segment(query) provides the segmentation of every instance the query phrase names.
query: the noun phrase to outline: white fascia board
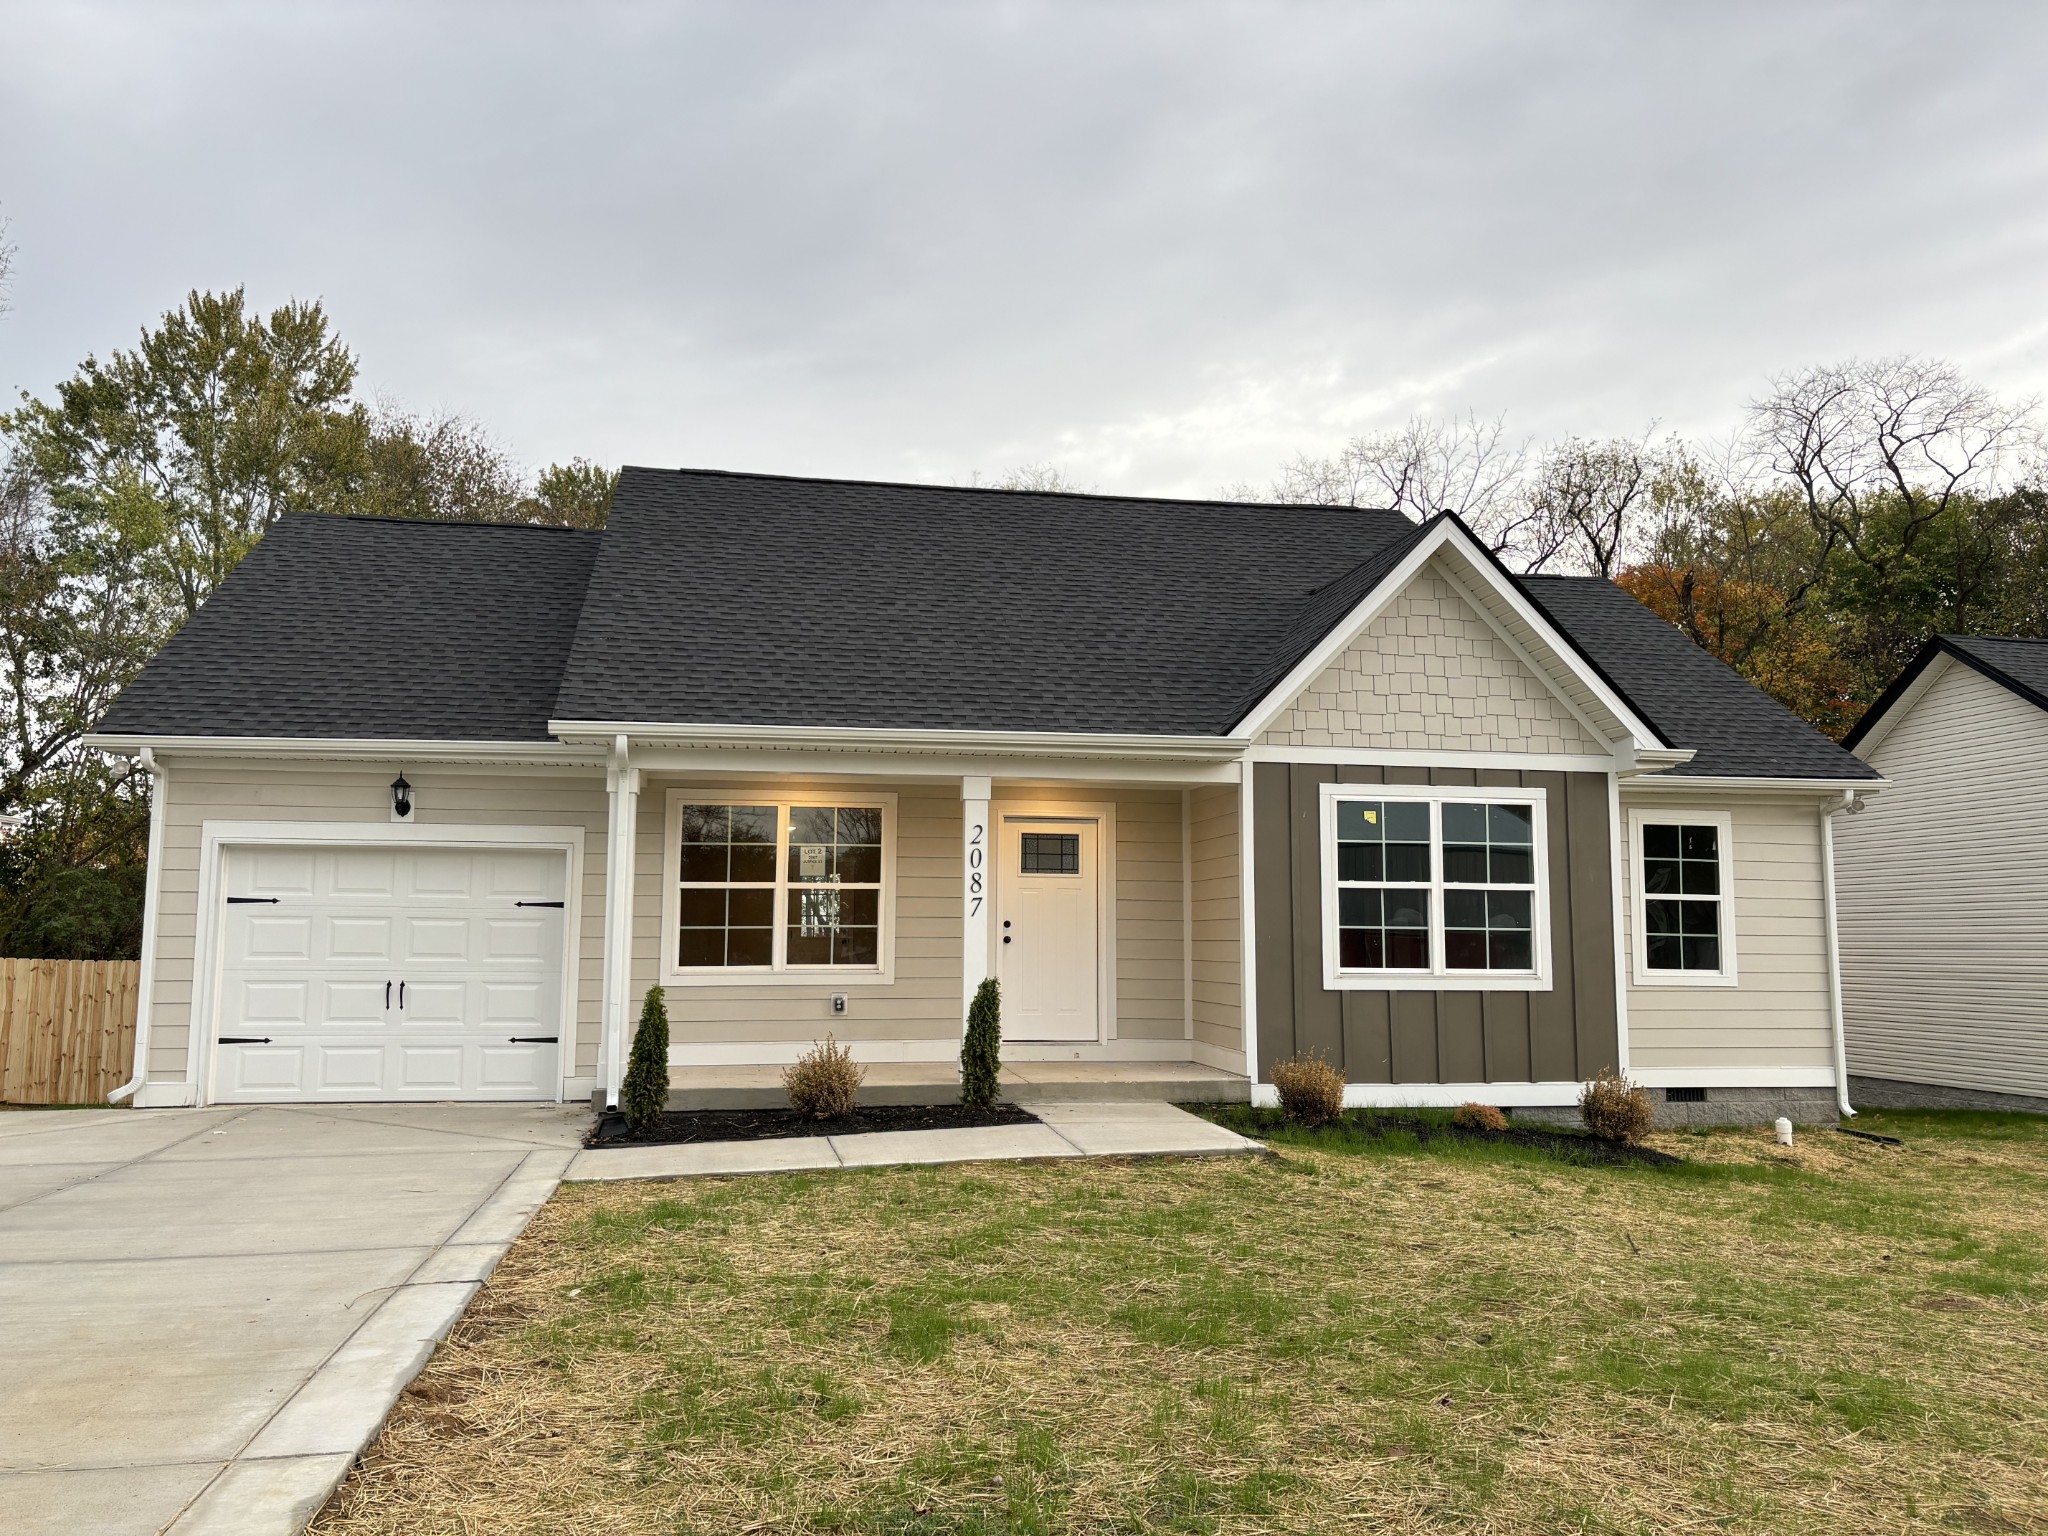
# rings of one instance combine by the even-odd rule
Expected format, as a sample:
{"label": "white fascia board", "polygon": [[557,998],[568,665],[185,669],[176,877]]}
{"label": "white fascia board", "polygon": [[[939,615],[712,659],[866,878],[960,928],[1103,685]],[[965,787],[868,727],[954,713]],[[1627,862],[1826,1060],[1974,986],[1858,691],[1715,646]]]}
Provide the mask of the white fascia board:
{"label": "white fascia board", "polygon": [[1208,762],[1232,761],[1241,754],[1242,744],[1227,737],[1124,734],[743,725],[718,723],[559,721],[549,721],[549,731],[566,743],[609,743],[622,734],[636,747],[674,747],[994,756],[1016,758],[1065,757]]}
{"label": "white fascia board", "polygon": [[354,739],[124,735],[92,734],[82,738],[85,747],[132,757],[146,746],[159,755],[324,760],[431,761],[578,766],[601,766],[604,755],[583,745],[554,742],[491,742],[402,739]]}
{"label": "white fascia board", "polygon": [[1409,552],[1237,725],[1231,738],[1247,743],[1253,740],[1390,605],[1430,560],[1448,548],[1455,550],[1474,577],[1536,634],[1544,637],[1555,657],[1615,720],[1640,751],[1665,749],[1664,740],[1585,661],[1571,644],[1498,569],[1455,520],[1445,516]]}
{"label": "white fascia board", "polygon": [[811,779],[884,779],[896,783],[956,784],[966,777],[992,777],[1007,789],[1027,784],[1078,782],[1183,785],[1237,783],[1243,770],[1239,758],[1216,762],[1200,760],[1163,761],[1133,758],[1016,757],[1006,761],[991,755],[848,753],[794,749],[763,750],[639,746],[633,752],[633,762],[645,772],[710,778],[759,775],[796,775]]}
{"label": "white fascia board", "polygon": [[1246,749],[1246,757],[1252,762],[1347,766],[1368,766],[1486,770],[1490,769],[1539,771],[1612,773],[1616,767],[1613,757],[1602,755],[1551,754],[1310,746],[1306,747],[1256,744]]}
{"label": "white fascia board", "polygon": [[1937,654],[1914,680],[1871,726],[1852,750],[1856,756],[1867,762],[1891,731],[1908,716],[1921,698],[1941,679],[1960,663],[1952,654],[1942,651]]}
{"label": "white fascia board", "polygon": [[1676,795],[1702,792],[1767,795],[1778,797],[1814,794],[1838,798],[1845,790],[1865,794],[1874,793],[1889,787],[1890,780],[1746,777],[1697,775],[1677,776],[1648,774],[1627,778],[1621,787],[1625,798],[1648,792]]}

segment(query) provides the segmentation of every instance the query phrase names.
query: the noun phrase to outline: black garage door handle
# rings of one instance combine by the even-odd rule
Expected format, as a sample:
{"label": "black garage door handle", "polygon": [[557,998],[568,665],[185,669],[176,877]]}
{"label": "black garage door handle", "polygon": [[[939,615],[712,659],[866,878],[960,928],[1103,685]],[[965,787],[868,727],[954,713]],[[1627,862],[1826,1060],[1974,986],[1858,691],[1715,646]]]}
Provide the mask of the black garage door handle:
{"label": "black garage door handle", "polygon": [[559,1036],[548,1036],[546,1037],[509,1037],[509,1043],[559,1043]]}

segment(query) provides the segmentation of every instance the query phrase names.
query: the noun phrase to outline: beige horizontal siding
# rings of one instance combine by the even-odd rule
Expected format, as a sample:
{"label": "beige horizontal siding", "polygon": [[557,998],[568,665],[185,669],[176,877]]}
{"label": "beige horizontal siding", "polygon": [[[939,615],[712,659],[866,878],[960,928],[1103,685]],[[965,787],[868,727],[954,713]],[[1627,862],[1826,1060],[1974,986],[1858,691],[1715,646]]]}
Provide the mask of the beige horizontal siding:
{"label": "beige horizontal siding", "polygon": [[1869,761],[1893,782],[1859,814],[1835,818],[1845,1023],[1850,1070],[1854,1074],[2021,1094],[2048,1095],[2048,755],[2048,714],[1960,663],[1942,662],[1943,671],[1873,749]]}
{"label": "beige horizontal siding", "polygon": [[280,821],[389,824],[390,784],[401,768],[415,789],[419,825],[581,826],[585,830],[573,1051],[578,1076],[595,1073],[602,986],[604,864],[607,799],[602,773],[565,774],[506,768],[434,768],[394,762],[373,768],[275,763],[235,765],[170,757],[160,869],[160,908],[151,1009],[149,1076],[154,1083],[183,1081],[191,1042],[194,957],[202,829],[206,821]]}
{"label": "beige horizontal siding", "polygon": [[[1632,795],[1623,789],[1623,812],[1626,954],[1631,1065],[1638,1068],[1725,1071],[1734,1082],[1746,1068],[1832,1070],[1833,1040],[1829,1002],[1817,795],[1780,803],[1704,792],[1682,799],[1667,793]],[[1682,822],[1687,811],[1723,811],[1732,817],[1736,986],[1634,985],[1635,946],[1633,890],[1640,873],[1628,826],[1629,811],[1639,808]]]}

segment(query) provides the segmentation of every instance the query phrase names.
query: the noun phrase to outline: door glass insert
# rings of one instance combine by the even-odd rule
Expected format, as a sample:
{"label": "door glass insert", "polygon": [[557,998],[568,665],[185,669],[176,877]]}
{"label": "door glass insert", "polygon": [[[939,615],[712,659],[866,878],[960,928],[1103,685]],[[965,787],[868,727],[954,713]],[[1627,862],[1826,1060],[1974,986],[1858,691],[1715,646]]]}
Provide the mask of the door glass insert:
{"label": "door glass insert", "polygon": [[1028,874],[1079,874],[1079,834],[1022,833],[1021,838],[1021,855],[1020,872]]}

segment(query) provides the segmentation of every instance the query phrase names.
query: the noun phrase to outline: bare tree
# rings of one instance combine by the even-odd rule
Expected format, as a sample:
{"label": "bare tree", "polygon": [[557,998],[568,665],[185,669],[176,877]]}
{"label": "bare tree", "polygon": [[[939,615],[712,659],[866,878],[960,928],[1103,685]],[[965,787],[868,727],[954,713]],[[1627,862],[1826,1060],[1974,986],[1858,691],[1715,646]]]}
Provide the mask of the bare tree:
{"label": "bare tree", "polygon": [[[1050,461],[1023,464],[993,477],[985,482],[987,488],[1048,493],[1076,493],[1086,490],[1064,470]],[[985,484],[977,471],[968,480],[968,486],[980,486]]]}
{"label": "bare tree", "polygon": [[9,289],[17,248],[7,239],[8,221],[0,216],[0,315],[5,315],[11,308]]}
{"label": "bare tree", "polygon": [[1270,499],[1296,504],[1392,508],[1419,522],[1446,511],[1457,513],[1496,554],[1522,565],[1547,557],[1530,493],[1531,444],[1508,438],[1504,416],[1486,420],[1471,415],[1445,420],[1416,417],[1399,430],[1355,438],[1326,459],[1303,455],[1285,468],[1270,490]]}
{"label": "bare tree", "polygon": [[[1769,393],[1749,407],[1747,445],[1755,474],[1783,480],[1795,488],[1821,540],[1823,557],[1838,546],[1880,574],[1912,550],[1924,533],[1963,496],[2001,492],[2042,447],[2036,400],[2009,401],[1965,379],[1951,364],[1934,359],[1899,356],[1810,367],[1775,378]],[[1873,537],[1874,513],[1883,511],[1884,537]]]}
{"label": "bare tree", "polygon": [[1655,445],[1647,432],[1641,437],[1593,441],[1570,436],[1545,449],[1526,488],[1529,517],[1521,524],[1519,553],[1524,572],[1535,573],[1552,564],[1611,579],[1623,563],[1643,550],[1654,539],[1660,506],[1659,485],[1685,464],[1684,450],[1675,440]]}

